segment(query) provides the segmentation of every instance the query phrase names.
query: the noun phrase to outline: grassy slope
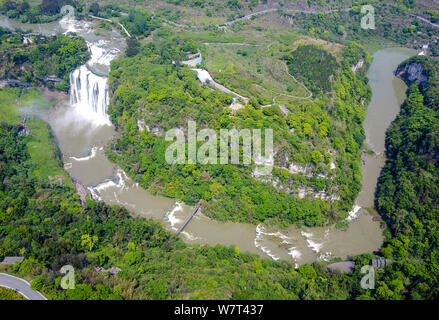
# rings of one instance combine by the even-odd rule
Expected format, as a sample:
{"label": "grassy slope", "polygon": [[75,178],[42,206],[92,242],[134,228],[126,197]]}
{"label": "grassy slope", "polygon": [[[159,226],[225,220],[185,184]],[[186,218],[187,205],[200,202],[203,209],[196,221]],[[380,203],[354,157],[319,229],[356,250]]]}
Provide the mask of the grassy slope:
{"label": "grassy slope", "polygon": [[[38,169],[34,169],[33,173],[38,179],[48,181],[48,176],[54,177],[58,175],[62,176],[64,184],[74,187],[68,174],[62,168],[58,155],[59,151],[56,144],[48,144],[47,141],[53,141],[53,137],[48,124],[42,120],[31,115],[27,120],[26,125],[30,132],[28,146],[28,150],[33,161]],[[0,119],[11,124],[20,124],[23,118],[23,113],[19,110],[26,110],[26,107],[49,108],[54,105],[54,100],[48,100],[42,96],[39,89],[32,89],[21,92],[21,89],[0,89]]]}
{"label": "grassy slope", "polygon": [[23,296],[13,290],[7,288],[1,287],[0,288],[0,300],[26,300]]}
{"label": "grassy slope", "polygon": [[219,43],[210,43],[202,48],[206,68],[213,74],[215,79],[239,93],[248,97],[255,97],[260,96],[266,104],[272,103],[273,98],[279,97],[279,95],[284,94],[283,100],[296,100],[290,96],[304,98],[308,96],[306,89],[286,73],[285,63],[280,60],[283,48],[304,37],[295,32],[286,32],[277,26],[267,24],[265,19],[261,18],[254,21],[246,28],[237,32],[245,41],[233,42],[226,45]]}

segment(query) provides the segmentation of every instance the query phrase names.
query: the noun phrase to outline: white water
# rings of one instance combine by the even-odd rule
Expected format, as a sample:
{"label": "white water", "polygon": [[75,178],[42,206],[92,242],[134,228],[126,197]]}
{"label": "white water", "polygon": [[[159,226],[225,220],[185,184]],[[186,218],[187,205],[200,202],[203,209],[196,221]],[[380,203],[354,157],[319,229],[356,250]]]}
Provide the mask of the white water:
{"label": "white water", "polygon": [[169,211],[165,214],[164,220],[168,222],[171,228],[175,231],[179,230],[178,229],[176,226],[177,225],[184,221],[176,217],[176,214],[177,212],[181,212],[183,209],[182,203],[179,201],[177,201],[173,209]]}
{"label": "white water", "polygon": [[88,65],[94,65],[98,64],[102,65],[107,66],[109,71],[110,62],[117,57],[120,52],[120,50],[116,48],[111,48],[111,43],[106,40],[102,39],[95,43],[88,43],[89,48],[91,52],[91,57],[87,64]]}
{"label": "white water", "polygon": [[[110,69],[110,63],[120,52],[120,50],[111,46],[111,42],[107,40],[101,39],[93,42],[87,41],[87,43],[91,56],[88,62],[75,70],[70,75],[70,82],[71,86],[70,93],[70,103],[84,118],[89,119],[94,125],[111,125],[107,112],[107,107],[109,103],[108,79],[107,75]],[[83,25],[78,21],[70,19],[66,16],[60,22],[61,27],[66,30],[64,33],[81,31],[89,34],[92,30],[88,24]],[[97,70],[102,71],[97,74]]]}
{"label": "white water", "polygon": [[[93,147],[91,150],[90,155],[83,157],[80,158],[72,156],[72,157],[69,158],[76,161],[87,161],[95,157],[98,149],[97,147]],[[102,147],[99,149],[102,150]]]}
{"label": "white water", "polygon": [[348,216],[345,220],[349,222],[355,219],[360,215],[361,211],[360,212],[361,207],[357,205],[355,205],[353,209],[350,211]]}
{"label": "white water", "polygon": [[[109,103],[109,97],[107,79],[106,77],[99,76],[95,74],[85,65],[83,65],[71,73],[70,76],[71,89],[70,94],[70,104],[77,109],[78,113],[92,120],[93,123],[99,125],[111,125],[107,113],[107,107]],[[92,60],[97,58],[92,56]]]}

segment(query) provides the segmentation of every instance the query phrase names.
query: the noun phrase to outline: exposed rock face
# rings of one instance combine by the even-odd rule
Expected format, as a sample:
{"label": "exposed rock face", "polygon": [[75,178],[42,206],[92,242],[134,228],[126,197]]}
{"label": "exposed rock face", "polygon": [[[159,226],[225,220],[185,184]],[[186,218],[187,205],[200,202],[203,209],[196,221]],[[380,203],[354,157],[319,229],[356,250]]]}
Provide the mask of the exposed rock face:
{"label": "exposed rock face", "polygon": [[22,135],[29,135],[31,130],[26,127],[27,115],[25,115],[20,126],[19,127],[19,133],[17,134]]}
{"label": "exposed rock face", "polygon": [[46,84],[49,82],[58,83],[63,81],[63,80],[53,75],[49,75],[51,76],[45,76],[47,77],[43,78],[43,83]]}
{"label": "exposed rock face", "polygon": [[398,68],[396,72],[396,76],[400,77],[403,80],[409,85],[415,82],[419,84],[424,87],[426,85],[428,78],[424,73],[424,69],[422,64],[418,62],[414,62],[398,67]]}
{"label": "exposed rock face", "polygon": [[355,74],[357,70],[361,68],[362,68],[362,67],[364,64],[364,59],[360,59],[356,65],[355,66],[351,66],[351,67],[352,70]]}
{"label": "exposed rock face", "polygon": [[4,80],[0,80],[0,88],[5,88],[22,87],[29,87],[30,85],[28,83],[22,82],[18,80],[10,79],[6,79]]}
{"label": "exposed rock face", "polygon": [[148,133],[150,131],[148,126],[146,125],[144,120],[142,120],[138,119],[137,121],[137,125],[140,132],[141,132],[146,129],[147,129]]}
{"label": "exposed rock face", "polygon": [[77,192],[80,198],[82,206],[83,205],[87,202],[86,201],[87,189],[80,181],[73,178],[72,179],[72,180],[75,186]]}

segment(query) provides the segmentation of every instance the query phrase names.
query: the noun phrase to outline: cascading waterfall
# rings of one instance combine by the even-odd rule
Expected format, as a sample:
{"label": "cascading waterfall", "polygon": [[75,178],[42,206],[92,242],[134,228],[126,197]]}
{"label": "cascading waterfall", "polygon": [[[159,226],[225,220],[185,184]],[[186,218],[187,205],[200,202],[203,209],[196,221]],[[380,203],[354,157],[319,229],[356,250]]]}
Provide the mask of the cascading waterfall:
{"label": "cascading waterfall", "polygon": [[95,125],[111,125],[107,112],[107,107],[109,103],[109,97],[107,81],[107,77],[97,74],[93,71],[95,67],[104,72],[99,72],[99,74],[108,74],[110,61],[115,58],[119,50],[108,46],[110,42],[102,39],[96,42],[90,36],[94,28],[89,23],[85,23],[76,20],[67,14],[59,23],[65,34],[73,32],[85,37],[91,54],[91,58],[86,64],[79,67],[70,74],[70,104],[85,118],[92,121]]}
{"label": "cascading waterfall", "polygon": [[65,17],[60,22],[61,26],[66,30],[65,34],[69,32],[76,32],[85,37],[91,54],[90,60],[86,64],[79,67],[70,74],[70,104],[85,118],[92,121],[95,125],[111,125],[107,112],[107,107],[109,103],[109,94],[107,80],[107,76],[110,70],[110,62],[120,53],[119,49],[113,46],[110,40],[104,39],[97,41],[93,39],[89,39],[90,34],[93,29],[88,25],[83,25],[76,20]]}
{"label": "cascading waterfall", "polygon": [[101,124],[109,124],[109,119],[107,113],[107,107],[109,103],[109,95],[108,91],[107,78],[95,74],[85,65],[84,65],[70,73],[70,81],[71,87],[70,98],[70,102],[73,107],[77,108],[78,112],[87,118],[92,119],[94,123]]}

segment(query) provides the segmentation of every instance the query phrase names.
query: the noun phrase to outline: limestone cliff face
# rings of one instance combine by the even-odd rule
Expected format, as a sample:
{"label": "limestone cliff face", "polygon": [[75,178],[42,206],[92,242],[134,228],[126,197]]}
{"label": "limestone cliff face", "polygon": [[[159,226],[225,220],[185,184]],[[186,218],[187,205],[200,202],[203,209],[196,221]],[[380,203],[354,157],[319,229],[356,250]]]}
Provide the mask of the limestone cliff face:
{"label": "limestone cliff face", "polygon": [[395,75],[399,77],[409,86],[414,83],[418,83],[420,87],[421,91],[424,96],[424,104],[430,108],[435,110],[439,110],[439,61],[427,56],[415,56],[402,63],[398,68]]}
{"label": "limestone cliff face", "polygon": [[397,70],[395,75],[399,77],[407,83],[407,85],[411,85],[412,83],[416,82],[422,86],[425,87],[427,83],[428,78],[424,71],[424,69],[423,65],[419,62],[411,62],[409,63],[400,65]]}
{"label": "limestone cliff face", "polygon": [[6,88],[23,87],[27,87],[31,86],[29,84],[18,80],[12,79],[2,79],[4,80],[0,80],[0,88]]}
{"label": "limestone cliff face", "polygon": [[357,70],[363,67],[364,63],[364,59],[360,59],[356,65],[352,66],[351,67],[351,68],[354,73],[355,74]]}

